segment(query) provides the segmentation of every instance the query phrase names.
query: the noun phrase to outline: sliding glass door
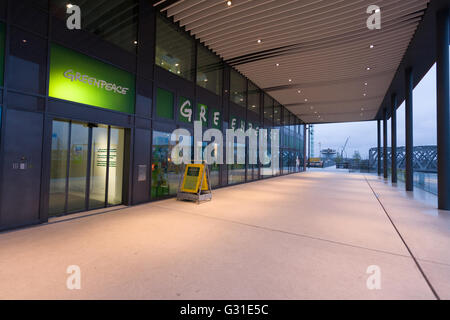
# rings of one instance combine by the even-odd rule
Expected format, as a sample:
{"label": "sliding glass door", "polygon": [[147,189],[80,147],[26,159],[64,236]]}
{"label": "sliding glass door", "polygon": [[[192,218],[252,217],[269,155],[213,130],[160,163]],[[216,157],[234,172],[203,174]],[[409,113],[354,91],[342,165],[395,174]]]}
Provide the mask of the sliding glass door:
{"label": "sliding glass door", "polygon": [[49,216],[54,216],[69,213],[101,208],[109,206],[122,204],[123,165],[124,157],[124,129],[103,125],[96,125],[71,121],[55,120],[53,124],[49,208]]}

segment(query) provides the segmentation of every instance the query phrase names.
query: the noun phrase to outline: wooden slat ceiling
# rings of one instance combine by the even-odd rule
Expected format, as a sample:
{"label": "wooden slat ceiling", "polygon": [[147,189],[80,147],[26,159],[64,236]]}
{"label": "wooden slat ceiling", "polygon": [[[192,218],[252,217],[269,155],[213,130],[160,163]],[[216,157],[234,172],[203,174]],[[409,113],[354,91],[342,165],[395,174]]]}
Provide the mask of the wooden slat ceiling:
{"label": "wooden slat ceiling", "polygon": [[[260,87],[266,89],[272,96],[307,123],[343,122],[373,120],[405,52],[428,5],[429,0],[232,0],[231,7],[223,0],[183,0],[179,1],[161,1],[159,8],[212,50]],[[382,19],[381,30],[369,30],[366,25],[368,6],[374,4],[380,6]]]}

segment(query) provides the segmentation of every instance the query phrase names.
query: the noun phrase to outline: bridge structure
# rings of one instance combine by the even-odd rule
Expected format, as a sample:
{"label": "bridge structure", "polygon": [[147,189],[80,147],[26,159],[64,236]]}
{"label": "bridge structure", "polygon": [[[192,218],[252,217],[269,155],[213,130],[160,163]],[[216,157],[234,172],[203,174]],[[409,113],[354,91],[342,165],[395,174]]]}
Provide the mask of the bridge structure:
{"label": "bridge structure", "polygon": [[[413,148],[413,167],[414,171],[418,172],[437,173],[437,146],[417,146]],[[397,160],[398,168],[402,169],[406,169],[406,163],[405,165],[406,155],[406,147],[397,147]],[[378,151],[376,147],[369,150],[369,168],[375,170],[377,169]],[[388,166],[390,166],[391,162],[392,149],[387,147]],[[383,161],[383,152],[381,155],[381,161]],[[384,150],[381,148],[381,152]]]}

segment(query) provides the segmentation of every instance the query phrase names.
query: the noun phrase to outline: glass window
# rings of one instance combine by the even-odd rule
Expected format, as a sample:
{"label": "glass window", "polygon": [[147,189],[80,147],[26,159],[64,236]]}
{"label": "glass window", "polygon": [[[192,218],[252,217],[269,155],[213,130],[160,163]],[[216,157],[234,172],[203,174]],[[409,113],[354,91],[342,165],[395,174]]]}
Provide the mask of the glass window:
{"label": "glass window", "polygon": [[66,189],[67,167],[67,163],[69,143],[69,122],[55,121],[53,123],[52,143],[51,150],[51,163],[50,182],[49,205],[49,217],[60,213],[65,212]]}
{"label": "glass window", "polygon": [[[135,53],[136,49],[138,22],[138,0],[113,0],[106,3],[97,1],[76,1],[72,3],[80,6],[82,17],[82,30],[94,34],[104,40],[130,52]],[[52,14],[62,20],[67,19],[67,0],[50,0]]]}
{"label": "glass window", "polygon": [[109,160],[109,167],[108,194],[108,205],[120,205],[123,201],[123,179],[124,157],[124,149],[125,133],[124,129],[111,127],[110,132]]}
{"label": "glass window", "polygon": [[[152,180],[151,195],[152,199],[158,199],[173,195],[176,195],[182,173],[182,165],[175,165],[171,158],[172,150],[175,147],[176,143],[171,141],[171,133],[158,131],[153,131],[152,162]],[[190,140],[192,146],[192,136],[188,137],[182,137]]]}
{"label": "glass window", "polygon": [[287,109],[283,107],[284,119],[283,125],[286,127],[288,127],[290,124],[290,113]]}
{"label": "glass window", "polygon": [[173,108],[174,104],[174,96],[172,92],[159,88],[157,89],[156,106],[156,115],[161,118],[173,119],[174,117],[174,112]]}
{"label": "glass window", "polygon": [[230,77],[230,97],[231,101],[235,103],[244,107],[246,106],[246,100],[247,82],[245,78],[237,72],[233,70],[231,70]]}
{"label": "glass window", "polygon": [[107,160],[108,160],[108,126],[98,125],[100,126],[92,128],[91,157],[90,178],[89,201],[89,209],[103,208],[105,204],[106,192]]}
{"label": "glass window", "polygon": [[10,43],[10,55],[8,61],[10,70],[14,71],[8,73],[9,87],[20,90],[33,93],[45,94],[45,90],[47,66],[47,40],[28,33],[18,29],[12,28]]}
{"label": "glass window", "polygon": [[159,16],[157,17],[156,44],[156,49],[155,64],[171,72],[189,80],[193,80],[195,53],[194,40],[185,34],[170,22]]}
{"label": "glass window", "polygon": [[249,110],[255,113],[259,114],[260,112],[260,90],[255,85],[250,82],[249,81],[248,88],[248,106]]}
{"label": "glass window", "polygon": [[5,35],[6,29],[4,23],[0,22],[0,86],[1,88],[4,84],[4,64],[5,50],[4,52],[5,46]]}
{"label": "glass window", "polygon": [[271,124],[271,123],[273,120],[273,105],[274,101],[273,100],[269,95],[265,94],[264,95],[264,119],[269,121],[267,122]]}
{"label": "glass window", "polygon": [[86,178],[88,162],[88,152],[89,128],[85,125],[77,123],[72,123],[71,127],[70,156],[68,188],[68,198],[67,211],[72,212],[85,210],[86,206]]}
{"label": "glass window", "polygon": [[215,93],[218,95],[222,95],[223,69],[223,64],[220,58],[211,52],[206,48],[200,45],[198,46],[197,67],[197,83],[198,85]]}
{"label": "glass window", "polygon": [[274,119],[275,125],[280,125],[281,121],[281,112],[282,108],[280,104],[276,102],[275,101],[274,110]]}
{"label": "glass window", "polygon": [[[78,123],[56,120],[53,123],[50,180],[49,209],[49,216],[105,207],[105,201],[110,205],[117,205],[122,203],[123,167],[125,130],[104,125],[92,126],[85,123]],[[87,164],[90,153],[90,165]],[[86,203],[86,192],[89,196]],[[88,176],[88,167],[91,171]]]}

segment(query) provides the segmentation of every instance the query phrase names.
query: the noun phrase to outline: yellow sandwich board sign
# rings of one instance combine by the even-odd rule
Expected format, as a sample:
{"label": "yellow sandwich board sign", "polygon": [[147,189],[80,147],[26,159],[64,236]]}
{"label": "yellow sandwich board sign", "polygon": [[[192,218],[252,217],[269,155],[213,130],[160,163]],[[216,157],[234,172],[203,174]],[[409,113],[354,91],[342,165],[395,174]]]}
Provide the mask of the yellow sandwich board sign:
{"label": "yellow sandwich board sign", "polygon": [[177,194],[177,200],[185,200],[194,201],[198,203],[198,204],[203,201],[212,200],[212,193],[210,188],[209,179],[209,175],[208,166],[205,164],[187,164],[185,170],[184,174],[180,181],[179,190]]}
{"label": "yellow sandwich board sign", "polygon": [[[182,192],[193,193],[199,193],[200,184],[203,192],[209,190],[208,185],[207,176],[205,170],[205,164],[188,164],[186,166],[183,180],[181,190]],[[202,176],[203,178],[203,183],[201,184]]]}

